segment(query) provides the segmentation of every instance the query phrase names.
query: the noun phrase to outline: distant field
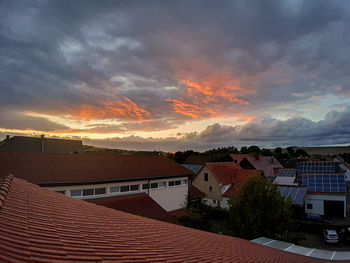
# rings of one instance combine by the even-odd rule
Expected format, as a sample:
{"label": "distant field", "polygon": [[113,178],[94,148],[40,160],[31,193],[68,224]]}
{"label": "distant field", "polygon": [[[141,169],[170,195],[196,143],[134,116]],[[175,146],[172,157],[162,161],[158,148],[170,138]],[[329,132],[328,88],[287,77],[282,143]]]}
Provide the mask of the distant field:
{"label": "distant field", "polygon": [[344,153],[350,153],[350,146],[324,146],[320,147],[299,147],[305,150],[309,155],[336,155]]}

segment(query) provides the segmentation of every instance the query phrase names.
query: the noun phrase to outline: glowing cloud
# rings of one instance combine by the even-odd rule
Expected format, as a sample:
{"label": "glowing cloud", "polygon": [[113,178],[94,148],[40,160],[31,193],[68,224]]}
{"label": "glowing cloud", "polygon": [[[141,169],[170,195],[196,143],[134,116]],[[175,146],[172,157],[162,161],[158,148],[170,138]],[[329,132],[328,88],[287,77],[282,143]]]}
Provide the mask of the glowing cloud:
{"label": "glowing cloud", "polygon": [[97,106],[85,104],[80,105],[78,109],[70,110],[69,113],[71,115],[75,118],[87,120],[98,119],[109,119],[113,118],[138,121],[151,120],[151,114],[146,110],[140,107],[134,102],[126,97],[122,99],[110,101],[99,101]]}

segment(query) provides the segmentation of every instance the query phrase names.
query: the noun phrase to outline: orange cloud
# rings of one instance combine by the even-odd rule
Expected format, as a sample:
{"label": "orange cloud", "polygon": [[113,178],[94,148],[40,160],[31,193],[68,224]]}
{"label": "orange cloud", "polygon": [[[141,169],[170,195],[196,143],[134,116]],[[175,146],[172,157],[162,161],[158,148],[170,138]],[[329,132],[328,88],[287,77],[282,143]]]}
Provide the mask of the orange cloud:
{"label": "orange cloud", "polygon": [[242,114],[238,115],[234,115],[233,117],[240,121],[244,121],[244,122],[248,123],[257,118],[255,117],[257,116],[250,116]]}
{"label": "orange cloud", "polygon": [[152,115],[145,109],[139,107],[136,103],[126,97],[122,99],[111,101],[98,101],[98,106],[89,105],[85,104],[80,105],[78,109],[69,110],[69,114],[76,118],[88,120],[97,119],[105,119],[114,118],[139,121],[150,120]]}
{"label": "orange cloud", "polygon": [[171,99],[169,97],[166,101],[173,102],[173,107],[175,111],[176,112],[193,118],[194,119],[202,119],[206,116],[216,115],[217,113],[213,110],[209,108],[205,107],[200,107],[196,105],[192,104],[186,103],[183,101],[175,99]]}

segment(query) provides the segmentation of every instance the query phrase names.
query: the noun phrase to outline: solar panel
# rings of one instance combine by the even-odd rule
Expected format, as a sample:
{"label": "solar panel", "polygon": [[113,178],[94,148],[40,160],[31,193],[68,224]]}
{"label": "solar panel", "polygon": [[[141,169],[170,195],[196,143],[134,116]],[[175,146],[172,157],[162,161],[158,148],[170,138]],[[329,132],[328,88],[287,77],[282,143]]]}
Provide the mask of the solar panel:
{"label": "solar panel", "polygon": [[343,174],[316,174],[318,175],[310,174],[304,174],[302,177],[302,186],[307,186],[309,192],[318,192],[339,193],[345,193],[347,192],[346,187],[345,178]]}
{"label": "solar panel", "polygon": [[320,162],[300,162],[296,163],[296,167],[298,174],[314,174],[325,173],[323,174],[330,173],[336,173],[340,171],[339,164],[340,163],[334,162],[330,162],[322,161]]}
{"label": "solar panel", "polygon": [[305,197],[307,190],[306,188],[292,187],[278,187],[278,188],[281,193],[285,198],[289,198],[290,197],[293,202],[293,204],[298,205],[302,205],[305,198]]}
{"label": "solar panel", "polygon": [[295,177],[296,175],[296,169],[279,169],[276,175],[277,176]]}

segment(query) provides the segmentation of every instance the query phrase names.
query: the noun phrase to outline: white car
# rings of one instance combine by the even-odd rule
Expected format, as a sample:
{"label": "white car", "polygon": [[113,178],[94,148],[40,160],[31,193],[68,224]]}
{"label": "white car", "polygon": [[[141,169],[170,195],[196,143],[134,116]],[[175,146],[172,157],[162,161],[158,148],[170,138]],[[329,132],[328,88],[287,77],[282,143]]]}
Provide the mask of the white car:
{"label": "white car", "polygon": [[336,231],[334,230],[323,230],[323,234],[325,241],[325,242],[334,244],[337,243],[338,243],[338,236]]}

